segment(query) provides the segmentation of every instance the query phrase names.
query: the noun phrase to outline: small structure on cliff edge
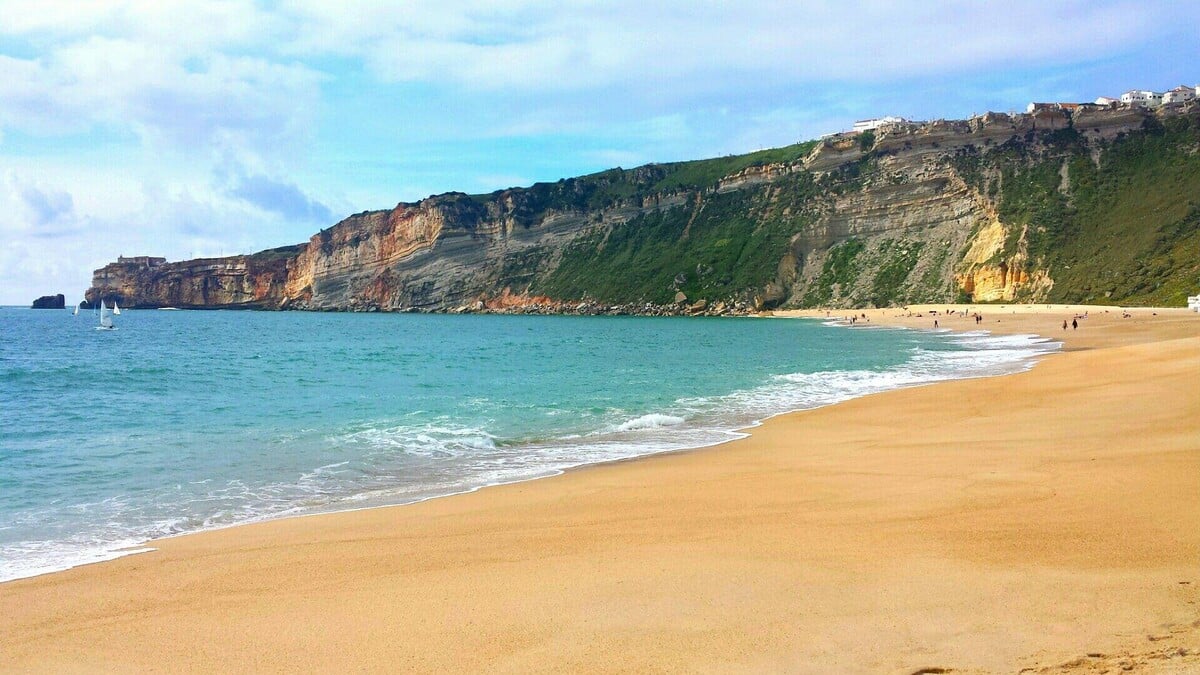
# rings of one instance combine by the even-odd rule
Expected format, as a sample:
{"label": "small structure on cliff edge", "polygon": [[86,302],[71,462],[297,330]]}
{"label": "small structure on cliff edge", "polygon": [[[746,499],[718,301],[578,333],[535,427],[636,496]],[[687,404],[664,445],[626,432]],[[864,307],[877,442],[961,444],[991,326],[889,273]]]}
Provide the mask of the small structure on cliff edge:
{"label": "small structure on cliff edge", "polygon": [[134,265],[140,265],[148,268],[160,266],[166,263],[166,257],[142,256],[125,257],[119,254],[117,264]]}
{"label": "small structure on cliff edge", "polygon": [[907,119],[895,116],[884,116],[886,117],[855,121],[852,128],[852,133],[861,133],[867,131],[873,131],[888,126],[909,123]]}
{"label": "small structure on cliff edge", "polygon": [[52,295],[42,296],[33,301],[31,309],[65,309],[65,296],[62,294]]}

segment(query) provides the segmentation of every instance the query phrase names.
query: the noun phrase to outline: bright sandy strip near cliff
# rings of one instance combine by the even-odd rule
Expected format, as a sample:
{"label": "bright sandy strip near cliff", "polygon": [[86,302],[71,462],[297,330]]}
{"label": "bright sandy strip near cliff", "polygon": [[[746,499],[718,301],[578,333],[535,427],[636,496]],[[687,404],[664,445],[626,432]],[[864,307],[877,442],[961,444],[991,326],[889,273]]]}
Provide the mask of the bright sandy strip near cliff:
{"label": "bright sandy strip near cliff", "polygon": [[[1024,373],[895,391],[770,420],[744,440],[695,452],[649,457],[407,506],[275,521],[159,541],[154,552],[0,585],[0,669],[16,671],[547,671],[694,671],[837,672],[1073,672],[1198,672],[1200,656],[1200,315],[1179,310],[1087,310],[1078,330],[1061,331],[1061,323],[1086,309],[982,306],[986,329],[1001,332],[1035,332],[1065,340],[1065,349]],[[941,327],[974,331],[974,319],[942,316]],[[898,322],[896,310],[873,310],[871,324]],[[929,316],[902,320],[931,328]]]}

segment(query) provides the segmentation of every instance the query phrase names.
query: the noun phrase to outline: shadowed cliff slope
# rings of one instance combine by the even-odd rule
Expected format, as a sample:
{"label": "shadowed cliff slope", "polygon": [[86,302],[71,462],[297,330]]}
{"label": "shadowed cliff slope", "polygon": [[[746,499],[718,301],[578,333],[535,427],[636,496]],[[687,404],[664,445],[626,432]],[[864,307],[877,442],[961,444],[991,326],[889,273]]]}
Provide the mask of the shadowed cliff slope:
{"label": "shadowed cliff slope", "polygon": [[118,299],[123,306],[406,311],[590,311],[618,303],[624,311],[651,311],[647,304],[713,313],[779,306],[879,306],[921,301],[1059,301],[1179,304],[1200,282],[1200,106],[1192,104],[1151,111],[1127,108],[986,115],[966,120],[895,125],[862,135],[846,135],[740,156],[621,169],[482,195],[448,193],[384,211],[358,213],[313,236],[308,243],[249,255],[161,264],[114,263],[96,271],[87,299]]}

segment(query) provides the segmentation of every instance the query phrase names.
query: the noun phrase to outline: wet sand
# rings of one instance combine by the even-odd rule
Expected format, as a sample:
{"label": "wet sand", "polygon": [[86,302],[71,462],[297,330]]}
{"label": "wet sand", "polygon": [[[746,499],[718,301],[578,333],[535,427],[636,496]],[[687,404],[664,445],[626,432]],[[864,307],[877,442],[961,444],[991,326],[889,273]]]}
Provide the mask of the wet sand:
{"label": "wet sand", "polygon": [[[939,315],[939,328],[1037,333],[1065,341],[1065,348],[1026,373],[894,391],[770,420],[745,439],[714,448],[593,467],[550,478],[405,506],[275,521],[155,542],[157,551],[0,585],[0,671],[346,671],[659,672],[663,671],[946,672],[1200,672],[1200,315],[1179,310],[1134,310],[1130,319],[1111,309],[980,307],[985,321]],[[913,318],[898,310],[867,310],[871,322],[933,328],[928,308],[909,307]],[[1087,311],[1077,330],[1061,331],[1061,321]]]}

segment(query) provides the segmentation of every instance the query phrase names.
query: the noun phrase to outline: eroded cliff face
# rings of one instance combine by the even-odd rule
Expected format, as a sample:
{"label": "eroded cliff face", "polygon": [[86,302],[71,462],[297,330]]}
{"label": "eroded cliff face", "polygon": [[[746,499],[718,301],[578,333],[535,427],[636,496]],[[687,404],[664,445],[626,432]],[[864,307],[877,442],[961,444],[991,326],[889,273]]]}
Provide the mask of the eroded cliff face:
{"label": "eroded cliff face", "polygon": [[[969,120],[899,125],[879,130],[871,141],[849,136],[828,139],[794,160],[759,163],[692,185],[682,178],[691,165],[655,165],[480,195],[444,194],[384,211],[358,213],[313,236],[306,244],[245,256],[154,265],[115,263],[96,271],[88,299],[119,299],[124,306],[231,307],[326,310],[443,311],[486,308],[503,311],[532,307],[560,309],[605,293],[623,302],[680,302],[682,306],[879,305],[962,299],[980,301],[1043,300],[1054,287],[1053,271],[1030,248],[1030,224],[1007,220],[999,200],[1009,176],[985,161],[993,153],[1017,153],[1030,163],[1053,151],[1057,132],[1069,131],[1077,143],[1097,145],[1142,129],[1151,114],[1135,108],[1067,113],[1058,110],[1013,116],[992,113]],[[673,248],[682,262],[625,295],[597,280],[594,295],[586,278],[588,260],[609,257],[609,274],[622,271],[618,245],[630,246],[630,223],[655,231],[648,244]],[[689,241],[700,247],[743,246],[739,261],[758,260],[754,274],[734,276],[705,251],[688,251]],[[734,219],[745,233],[784,232],[784,237],[723,237],[713,231]]]}
{"label": "eroded cliff face", "polygon": [[[978,302],[1014,301],[1020,299],[1042,300],[1054,284],[1046,270],[1033,268],[1030,263],[1027,252],[1023,246],[1013,256],[1003,256],[1007,240],[1014,226],[1006,226],[990,213],[971,240],[962,259],[956,266],[954,277],[959,288]],[[1016,234],[1020,242],[1024,241],[1025,229],[1021,228]]]}
{"label": "eroded cliff face", "polygon": [[[532,278],[554,267],[562,248],[580,235],[643,210],[677,202],[680,198],[667,193],[621,202],[597,210],[539,209],[529,203],[534,199],[523,190],[509,190],[482,198],[459,194],[432,197],[417,204],[401,204],[391,211],[356,215],[313,237],[292,265],[282,305],[289,308],[320,309],[444,311],[482,303],[487,306],[514,307],[515,297],[531,297],[530,304],[543,304],[536,294],[529,294]],[[491,302],[502,296],[509,299],[503,302]]]}
{"label": "eroded cliff face", "polygon": [[[879,158],[877,171],[863,180],[862,187],[834,197],[815,224],[793,237],[793,251],[800,269],[790,295],[790,304],[811,305],[843,304],[858,305],[901,303],[920,299],[943,300],[953,297],[954,289],[947,282],[970,239],[973,226],[986,215],[986,204],[935,157],[914,153],[900,153]],[[847,252],[847,241],[859,250],[829,277],[831,266],[839,253]]]}
{"label": "eroded cliff face", "polygon": [[[969,120],[896,125],[882,129],[873,145],[866,149],[851,139],[834,139],[815,148],[806,165],[834,175],[854,166],[856,186],[834,196],[816,223],[793,237],[793,252],[800,269],[788,300],[790,305],[877,305],[969,299],[979,302],[1042,298],[1053,284],[1045,269],[1034,269],[1024,251],[1005,257],[1005,244],[1021,226],[1000,221],[994,201],[966,183],[952,159],[965,149],[984,152],[1008,143],[1032,139],[1038,132],[1065,129],[1068,117],[1060,111],[1048,111],[1052,114],[1011,116],[994,112]],[[1123,118],[1126,132],[1142,119]]]}
{"label": "eroded cliff face", "polygon": [[278,309],[284,298],[289,266],[301,247],[285,247],[252,255],[190,260],[176,263],[114,262],[94,272],[92,286],[85,292],[85,300],[93,305],[101,299],[110,303],[117,301],[123,306],[133,308],[156,308],[160,307]]}
{"label": "eroded cliff face", "polygon": [[481,215],[478,211],[462,207],[454,200],[443,197],[430,199],[415,205],[402,204],[390,212],[371,212],[353,216],[314,236],[293,263],[285,289],[285,303],[304,308],[326,308],[389,307],[395,294],[403,290],[396,287],[396,277],[390,270],[397,265],[410,264],[415,257],[429,252],[444,234],[448,238],[471,231]]}

